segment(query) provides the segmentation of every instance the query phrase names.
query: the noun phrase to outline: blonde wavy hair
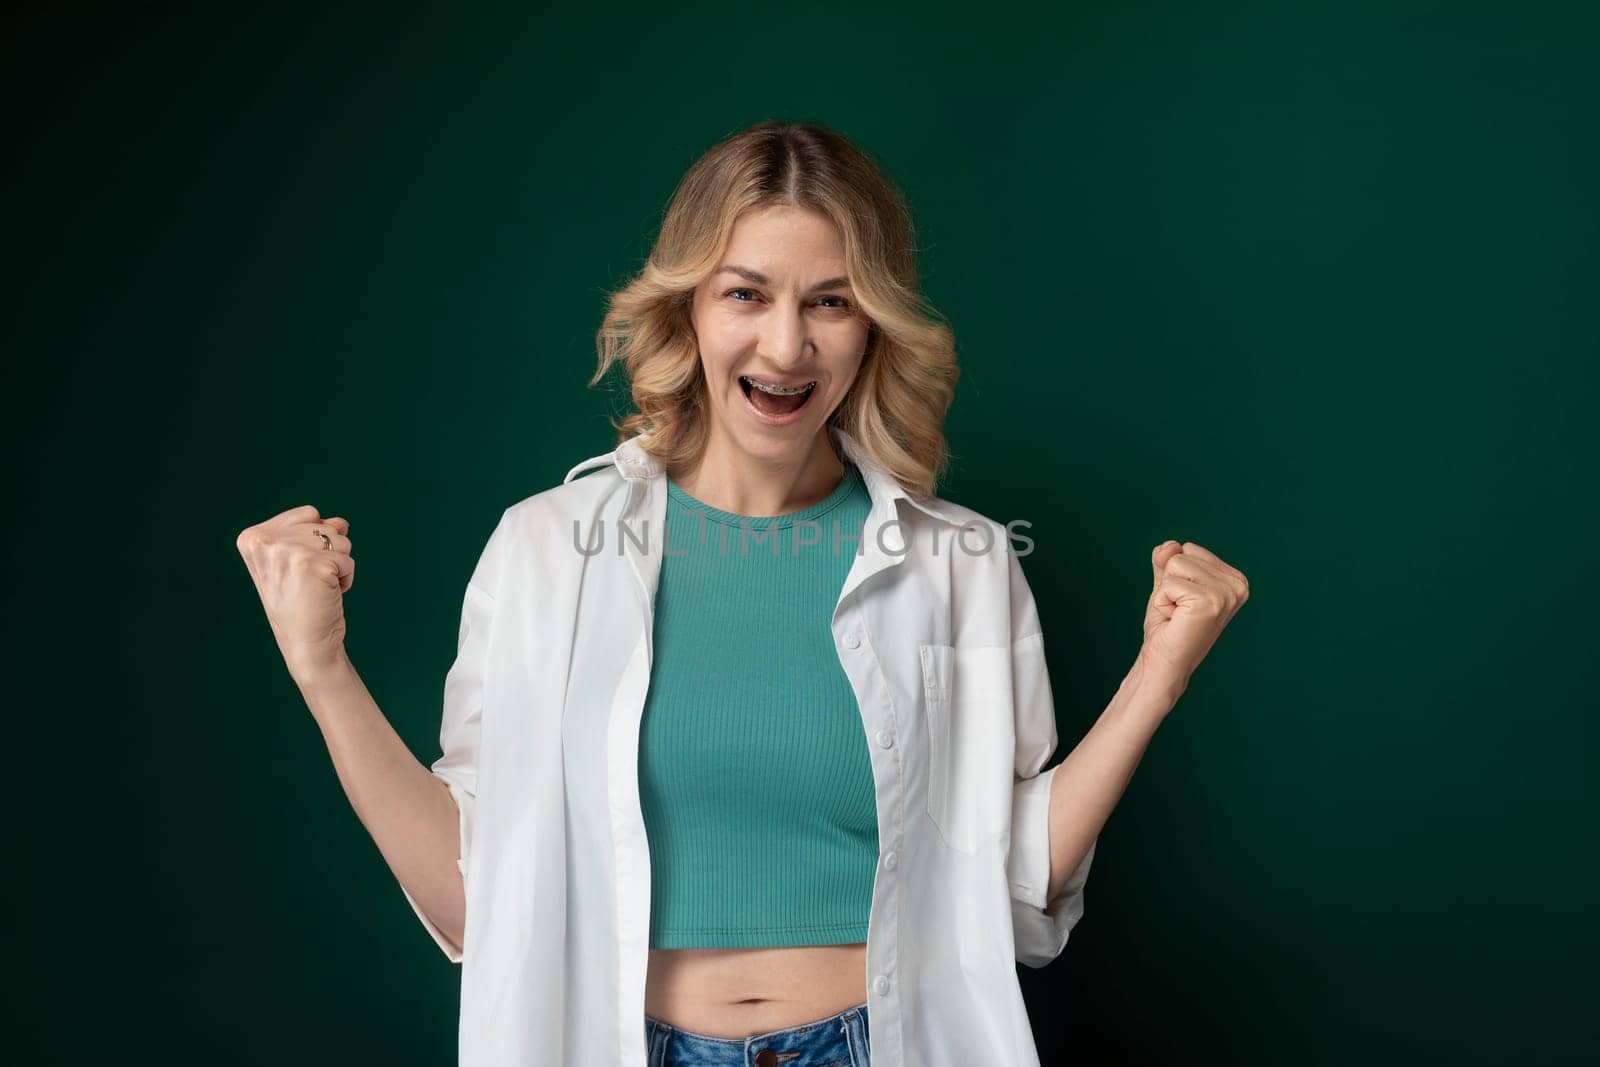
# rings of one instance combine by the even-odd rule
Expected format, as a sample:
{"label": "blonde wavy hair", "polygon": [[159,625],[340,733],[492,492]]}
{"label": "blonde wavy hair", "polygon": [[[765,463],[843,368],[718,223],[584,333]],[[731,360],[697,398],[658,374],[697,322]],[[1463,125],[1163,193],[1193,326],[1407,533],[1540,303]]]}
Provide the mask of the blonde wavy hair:
{"label": "blonde wavy hair", "polygon": [[959,376],[952,329],[921,292],[915,255],[915,231],[903,196],[862,149],[834,130],[815,123],[791,123],[773,119],[727,136],[702,155],[687,171],[673,195],[645,267],[609,296],[609,306],[597,335],[598,369],[588,386],[600,384],[614,363],[624,367],[635,411],[611,421],[621,443],[641,433],[640,445],[672,469],[697,461],[708,438],[708,397],[691,316],[693,292],[718,266],[737,219],[746,212],[778,204],[815,210],[832,220],[842,235],[849,277],[858,305],[869,319],[868,343],[857,377],[828,422],[855,437],[869,457],[911,495],[933,496],[950,460],[942,426]]}

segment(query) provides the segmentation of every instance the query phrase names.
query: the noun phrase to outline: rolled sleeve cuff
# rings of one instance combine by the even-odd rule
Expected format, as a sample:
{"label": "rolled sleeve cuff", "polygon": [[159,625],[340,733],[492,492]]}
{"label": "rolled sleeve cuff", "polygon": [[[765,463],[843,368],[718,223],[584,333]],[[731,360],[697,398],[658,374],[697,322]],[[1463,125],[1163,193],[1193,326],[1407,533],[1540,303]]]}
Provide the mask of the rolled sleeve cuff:
{"label": "rolled sleeve cuff", "polygon": [[1050,848],[1048,822],[1050,787],[1055,767],[1031,778],[1015,782],[1013,795],[1012,836],[1007,861],[1007,876],[1010,889],[1016,960],[1038,969],[1059,957],[1084,910],[1084,888],[1099,840],[1095,841],[1054,900],[1046,901],[1050,871]]}

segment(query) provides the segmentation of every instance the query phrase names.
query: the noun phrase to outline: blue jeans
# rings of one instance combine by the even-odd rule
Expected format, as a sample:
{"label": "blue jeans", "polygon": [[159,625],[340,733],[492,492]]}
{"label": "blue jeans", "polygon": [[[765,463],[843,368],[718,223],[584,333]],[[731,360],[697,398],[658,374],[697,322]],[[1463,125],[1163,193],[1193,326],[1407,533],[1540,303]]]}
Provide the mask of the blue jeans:
{"label": "blue jeans", "polygon": [[717,1038],[680,1029],[646,1015],[647,1067],[870,1067],[867,1004],[863,1004],[832,1016],[785,1029],[737,1039]]}

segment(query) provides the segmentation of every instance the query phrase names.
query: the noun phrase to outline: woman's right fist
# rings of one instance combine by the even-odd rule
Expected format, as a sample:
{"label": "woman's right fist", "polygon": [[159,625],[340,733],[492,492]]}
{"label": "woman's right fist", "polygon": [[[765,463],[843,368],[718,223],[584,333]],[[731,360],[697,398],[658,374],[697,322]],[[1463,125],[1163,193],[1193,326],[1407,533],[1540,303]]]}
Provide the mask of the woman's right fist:
{"label": "woman's right fist", "polygon": [[299,680],[337,665],[343,654],[346,628],[341,596],[353,583],[354,565],[346,520],[338,516],[323,520],[315,507],[303,504],[241,531],[236,542],[260,597],[274,635],[292,676]]}

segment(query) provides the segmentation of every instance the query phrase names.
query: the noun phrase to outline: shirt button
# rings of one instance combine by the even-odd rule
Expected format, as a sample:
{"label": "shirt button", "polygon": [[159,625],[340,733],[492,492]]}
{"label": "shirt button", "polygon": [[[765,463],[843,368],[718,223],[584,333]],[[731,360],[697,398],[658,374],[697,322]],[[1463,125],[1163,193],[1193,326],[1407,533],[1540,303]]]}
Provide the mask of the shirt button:
{"label": "shirt button", "polygon": [[859,647],[860,643],[860,639],[858,635],[855,631],[850,631],[844,635],[843,640],[844,645],[850,649],[855,649]]}
{"label": "shirt button", "polygon": [[877,732],[876,737],[878,743],[881,747],[886,748],[892,747],[894,740],[892,732],[886,729],[882,729]]}
{"label": "shirt button", "polygon": [[891,851],[884,856],[883,863],[886,870],[894,870],[898,864],[898,857],[896,852]]}
{"label": "shirt button", "polygon": [[882,995],[888,992],[890,983],[888,977],[883,975],[878,975],[873,982],[873,989],[875,993]]}

